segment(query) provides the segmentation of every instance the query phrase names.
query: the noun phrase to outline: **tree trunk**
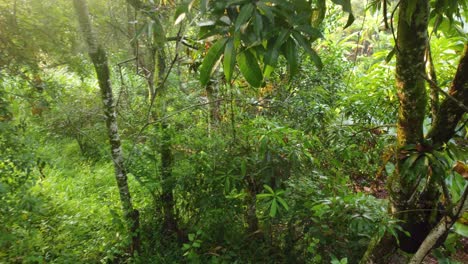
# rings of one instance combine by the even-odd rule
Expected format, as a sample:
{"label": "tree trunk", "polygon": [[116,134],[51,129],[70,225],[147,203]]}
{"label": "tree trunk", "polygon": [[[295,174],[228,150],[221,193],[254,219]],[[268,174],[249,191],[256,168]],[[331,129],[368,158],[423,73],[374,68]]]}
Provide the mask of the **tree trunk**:
{"label": "tree trunk", "polygon": [[[452,84],[448,93],[453,98],[445,98],[441,104],[439,110],[432,127],[427,136],[427,138],[432,140],[434,146],[439,147],[450,140],[456,132],[456,127],[466,112],[466,108],[468,105],[468,42],[465,44],[463,54],[461,58]],[[460,106],[461,103],[464,107]]]}
{"label": "tree trunk", "polygon": [[416,191],[419,181],[418,177],[414,177],[413,168],[404,165],[408,158],[418,153],[413,151],[409,152],[406,150],[411,146],[426,145],[423,141],[423,126],[427,101],[425,81],[425,54],[428,44],[427,32],[429,9],[429,0],[417,0],[413,13],[409,14],[413,0],[400,1],[397,44],[397,58],[396,69],[397,91],[400,104],[399,109],[397,127],[397,146],[399,152],[396,171],[389,179],[390,199],[392,212],[398,219],[403,221],[402,228],[410,234],[410,237],[401,232],[398,237],[400,249],[406,252],[414,253],[432,228],[435,223],[431,223],[432,208],[436,208],[439,197],[439,193],[436,185],[429,183],[426,192],[420,193]]}
{"label": "tree trunk", "polygon": [[[416,193],[413,188],[419,184],[414,177],[409,177],[411,173],[411,168],[403,166],[409,156],[433,149],[439,149],[452,138],[456,131],[457,126],[466,111],[466,106],[468,102],[468,42],[466,45],[450,90],[449,95],[441,104],[434,119],[433,124],[425,142],[422,136],[422,125],[426,100],[426,93],[424,88],[423,71],[424,64],[423,53],[426,46],[426,39],[428,0],[418,0],[414,14],[410,23],[404,18],[410,1],[401,1],[399,13],[400,17],[398,30],[397,85],[400,102],[398,125],[398,141],[399,153],[396,173],[389,178],[390,199],[392,212],[398,219],[403,221],[403,228],[412,236],[408,237],[400,232],[399,237],[399,248],[406,252],[415,253],[419,251],[415,259],[428,249],[427,242],[432,248],[443,241],[440,225],[437,225],[437,221],[441,216],[437,214],[437,206],[440,196],[436,182],[430,181],[424,192]],[[368,250],[360,263],[390,263],[390,258],[398,255],[396,240],[387,233],[381,240],[369,246]],[[434,233],[438,236],[437,240],[433,240]],[[441,222],[447,222],[447,218],[442,218]]]}
{"label": "tree trunk", "polygon": [[[166,120],[160,120],[160,130],[162,137],[160,144],[161,168],[160,166],[162,186],[161,200],[163,204],[164,217],[163,228],[163,233],[177,233],[180,237],[175,209],[175,204],[173,192],[174,188],[174,181],[172,173],[173,159],[171,144],[171,135],[168,129],[168,124]],[[166,56],[164,51],[164,47],[154,47],[155,53],[155,68],[158,72],[153,75],[155,79],[153,82],[159,84],[155,90],[154,97],[159,96],[159,98],[152,98],[152,100],[157,100],[157,109],[155,115],[158,118],[162,118],[166,112],[166,103],[164,102],[165,86],[166,64]]]}
{"label": "tree trunk", "polygon": [[437,76],[435,71],[435,67],[433,61],[431,49],[429,44],[428,44],[426,52],[426,59],[427,77],[432,81],[429,85],[430,89],[430,95],[431,115],[433,124],[438,112],[439,104],[439,93],[437,85]]}
{"label": "tree trunk", "polygon": [[106,54],[103,48],[99,45],[93,32],[89,15],[87,4],[85,0],[74,0],[74,4],[78,18],[80,26],[87,43],[89,55],[94,65],[99,85],[104,106],[104,112],[106,120],[107,131],[111,148],[111,155],[113,160],[115,175],[119,191],[120,198],[123,209],[124,218],[132,238],[132,242],[130,250],[133,255],[133,251],[139,251],[140,241],[138,232],[139,224],[139,212],[133,208],[127,180],[127,175],[119,134],[115,110],[113,100],[113,96],[110,77],[110,72]]}
{"label": "tree trunk", "polygon": [[[404,251],[414,253],[432,228],[430,220],[431,212],[424,209],[432,209],[437,201],[439,196],[434,184],[430,184],[426,192],[422,194],[418,193],[416,199],[414,196],[415,188],[418,184],[418,177],[411,177],[411,169],[403,165],[410,155],[406,149],[411,146],[424,145],[423,124],[427,100],[424,76],[425,76],[425,61],[424,57],[427,46],[427,33],[429,9],[429,0],[401,0],[399,7],[399,16],[397,38],[396,82],[399,105],[397,128],[397,140],[398,158],[394,174],[389,177],[388,186],[390,193],[390,211],[397,218],[402,221],[402,228],[411,235],[405,235],[402,231],[398,235],[399,246],[393,236],[387,233],[379,240],[374,241],[370,246],[361,263],[377,263],[404,262],[397,251],[398,247]],[[411,4],[415,4],[414,9]]]}
{"label": "tree trunk", "polygon": [[468,187],[466,187],[458,203],[452,211],[450,216],[444,216],[426,238],[416,253],[412,257],[409,263],[412,264],[417,264],[421,263],[424,259],[441,239],[443,239],[458,219],[460,217],[468,210],[468,202],[467,198],[468,194]]}

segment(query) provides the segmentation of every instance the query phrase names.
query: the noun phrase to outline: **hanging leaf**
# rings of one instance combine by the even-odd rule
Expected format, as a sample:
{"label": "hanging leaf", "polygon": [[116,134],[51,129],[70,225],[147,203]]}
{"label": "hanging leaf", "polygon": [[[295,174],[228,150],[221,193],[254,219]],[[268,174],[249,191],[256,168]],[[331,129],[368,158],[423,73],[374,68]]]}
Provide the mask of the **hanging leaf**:
{"label": "hanging leaf", "polygon": [[317,68],[321,70],[323,68],[323,64],[320,58],[316,52],[311,48],[309,43],[305,40],[301,33],[297,32],[298,31],[293,31],[293,36],[294,38],[299,44],[305,50],[312,60],[317,67]]}
{"label": "hanging leaf", "polygon": [[350,26],[354,21],[355,19],[352,11],[351,0],[330,0],[334,3],[342,6],[343,11],[349,13],[348,20],[344,28],[346,28]]}
{"label": "hanging leaf", "polygon": [[326,10],[326,1],[324,0],[317,0],[316,3],[316,5],[312,12],[311,20],[311,24],[315,27],[318,27],[324,19],[325,18]]}
{"label": "hanging leaf", "polygon": [[224,54],[224,60],[223,64],[224,74],[227,81],[228,82],[232,81],[231,80],[233,71],[235,66],[236,58],[236,51],[234,47],[234,41],[231,37],[227,42],[225,47]]}
{"label": "hanging leaf", "polygon": [[202,85],[206,85],[208,82],[213,70],[213,67],[220,57],[222,53],[224,46],[226,43],[228,39],[226,38],[222,38],[217,41],[208,51],[204,59],[200,68],[200,81]]}
{"label": "hanging leaf", "polygon": [[389,63],[394,56],[396,52],[396,46],[393,47],[393,48],[386,57],[385,59],[386,63]]}
{"label": "hanging leaf", "polygon": [[320,38],[323,38],[323,35],[321,31],[308,25],[300,25],[295,28],[296,30],[301,32],[307,35],[307,36],[312,39],[310,41],[312,42]]}
{"label": "hanging leaf", "polygon": [[263,81],[263,80],[262,72],[258,64],[257,60],[253,54],[250,50],[251,49],[248,49],[238,54],[237,59],[240,71],[246,80],[251,86],[256,87],[260,87]]}
{"label": "hanging leaf", "polygon": [[262,35],[263,27],[263,20],[261,15],[256,10],[255,14],[255,18],[254,23],[253,25],[256,36],[256,37],[260,39]]}
{"label": "hanging leaf", "polygon": [[179,23],[183,20],[184,20],[189,10],[189,3],[187,2],[185,3],[183,3],[178,6],[175,12],[174,19],[174,25],[180,24]]}
{"label": "hanging leaf", "polygon": [[267,51],[264,57],[264,65],[265,63],[264,75],[265,77],[269,77],[271,73],[276,66],[278,60],[280,48],[284,43],[286,41],[287,37],[289,34],[289,30],[287,29],[283,29],[277,38],[269,40],[267,46]]}
{"label": "hanging leaf", "polygon": [[254,5],[250,3],[245,5],[241,8],[241,9],[237,18],[235,22],[235,31],[237,31],[252,17],[252,13],[254,10]]}
{"label": "hanging leaf", "polygon": [[257,6],[259,10],[260,10],[262,14],[266,16],[271,23],[274,23],[275,16],[272,10],[272,7],[265,4],[264,2],[260,1],[258,3],[257,1]]}
{"label": "hanging leaf", "polygon": [[283,53],[285,58],[286,58],[288,66],[288,70],[290,78],[290,81],[297,73],[299,68],[298,59],[298,55],[296,45],[293,39],[289,38],[283,46]]}

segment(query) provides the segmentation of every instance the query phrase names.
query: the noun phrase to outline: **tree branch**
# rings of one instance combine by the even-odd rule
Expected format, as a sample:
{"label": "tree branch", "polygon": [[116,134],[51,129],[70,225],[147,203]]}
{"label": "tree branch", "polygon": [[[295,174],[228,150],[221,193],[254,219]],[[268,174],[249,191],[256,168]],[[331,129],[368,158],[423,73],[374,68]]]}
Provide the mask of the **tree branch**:
{"label": "tree branch", "polygon": [[452,212],[453,214],[453,218],[448,216],[443,217],[439,222],[436,227],[432,230],[423,242],[415,254],[414,254],[409,263],[412,264],[417,264],[421,263],[424,259],[430,252],[440,238],[444,236],[450,229],[461,215],[468,210],[468,203],[467,199],[468,193],[468,185],[464,191],[460,200],[455,207]]}

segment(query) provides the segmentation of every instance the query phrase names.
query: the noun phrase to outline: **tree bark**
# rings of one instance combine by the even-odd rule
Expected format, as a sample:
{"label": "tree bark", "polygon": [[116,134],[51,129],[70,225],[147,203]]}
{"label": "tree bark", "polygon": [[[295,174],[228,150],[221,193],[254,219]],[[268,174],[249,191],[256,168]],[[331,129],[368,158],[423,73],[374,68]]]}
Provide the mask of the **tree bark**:
{"label": "tree bark", "polygon": [[[427,190],[423,193],[416,193],[417,197],[415,199],[415,186],[419,185],[417,177],[412,177],[412,169],[404,166],[409,156],[405,149],[411,145],[424,145],[423,138],[423,124],[425,117],[427,98],[424,76],[425,72],[425,54],[428,44],[427,32],[429,9],[429,0],[417,0],[413,14],[409,15],[410,10],[413,0],[400,1],[397,44],[397,56],[396,69],[397,91],[400,104],[397,125],[397,146],[400,152],[398,156],[396,171],[389,179],[390,197],[392,212],[398,219],[403,221],[402,227],[410,236],[400,233],[398,237],[400,249],[406,252],[414,253],[432,228],[431,217],[431,211],[437,203],[439,195],[435,184],[428,184]],[[413,155],[418,153],[408,153]]]}
{"label": "tree bark", "polygon": [[421,263],[424,259],[430,252],[438,242],[441,239],[446,235],[457,220],[461,215],[468,210],[468,202],[467,198],[468,194],[468,187],[466,187],[462,195],[460,200],[453,210],[451,215],[454,217],[447,216],[443,217],[436,226],[430,233],[423,242],[417,252],[414,254],[409,263],[412,264],[417,264]]}
{"label": "tree bark", "polygon": [[[444,233],[440,223],[449,223],[446,216],[438,223],[437,204],[440,197],[436,182],[429,180],[428,186],[424,192],[415,193],[413,186],[419,185],[413,177],[409,177],[411,168],[405,168],[403,164],[411,154],[423,154],[425,148],[438,149],[451,139],[456,132],[456,128],[467,109],[459,104],[467,106],[468,102],[468,44],[466,45],[450,90],[449,95],[441,104],[434,119],[432,127],[425,140],[422,136],[422,124],[425,115],[426,97],[426,92],[424,88],[424,50],[427,46],[427,18],[429,6],[427,0],[417,0],[416,8],[411,20],[407,21],[407,11],[410,1],[404,0],[400,2],[397,48],[397,86],[400,103],[398,122],[398,138],[399,156],[396,172],[389,179],[388,185],[390,192],[391,211],[398,219],[403,221],[403,229],[409,233],[410,237],[400,233],[398,237],[399,246],[394,238],[387,234],[373,246],[371,245],[360,263],[389,263],[389,257],[398,255],[394,249],[398,248],[410,253],[417,253],[416,260],[437,244],[442,242]],[[415,149],[408,153],[407,149],[411,149],[413,145]]]}
{"label": "tree bark", "polygon": [[432,81],[429,85],[430,89],[430,98],[431,114],[433,124],[437,116],[439,105],[439,93],[437,85],[437,77],[434,64],[433,61],[431,49],[429,44],[428,44],[426,52],[426,59],[427,77]]}
{"label": "tree bark", "polygon": [[[439,147],[450,140],[454,135],[458,124],[466,112],[467,111],[451,98],[445,98],[441,104],[439,110],[432,127],[427,136],[427,138],[432,140],[434,146]],[[466,106],[468,106],[468,42],[465,43],[464,50],[457,69],[455,76],[448,94],[452,96],[456,100]]]}
{"label": "tree bark", "polygon": [[111,154],[114,166],[115,176],[118,188],[123,211],[124,218],[132,238],[132,242],[130,250],[132,254],[136,251],[139,251],[140,241],[138,232],[139,224],[139,212],[133,208],[132,202],[127,180],[127,173],[124,162],[124,158],[121,145],[115,109],[113,101],[113,95],[107,58],[105,50],[99,44],[93,32],[88,9],[87,4],[85,0],[74,0],[74,4],[80,26],[87,43],[89,55],[94,65],[101,93],[102,100],[104,105],[104,112],[106,120],[107,131],[111,149]]}
{"label": "tree bark", "polygon": [[[401,0],[399,7],[399,16],[396,49],[396,84],[399,101],[397,128],[397,144],[398,158],[395,172],[389,177],[388,184],[391,213],[402,222],[402,228],[411,235],[407,236],[404,232],[398,232],[398,241],[388,232],[381,238],[375,240],[373,246],[372,243],[360,263],[396,263],[405,261],[398,252],[398,248],[406,252],[414,253],[432,228],[431,221],[431,211],[425,211],[432,209],[439,196],[434,184],[428,184],[427,193],[417,193],[418,198],[414,199],[414,186],[418,185],[418,177],[410,177],[411,169],[403,165],[410,155],[404,150],[410,146],[424,145],[423,126],[427,101],[427,97],[424,78],[425,74],[425,53],[428,43],[427,33],[429,10],[429,0]],[[408,202],[413,200],[417,202]]]}

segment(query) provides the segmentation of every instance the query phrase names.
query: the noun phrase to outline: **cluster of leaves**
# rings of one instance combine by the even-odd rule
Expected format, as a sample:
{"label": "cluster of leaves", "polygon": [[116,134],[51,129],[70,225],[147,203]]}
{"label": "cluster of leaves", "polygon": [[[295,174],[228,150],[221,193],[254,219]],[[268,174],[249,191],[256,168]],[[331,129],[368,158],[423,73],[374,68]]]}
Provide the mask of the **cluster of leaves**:
{"label": "cluster of leaves", "polygon": [[[210,15],[208,19],[199,23],[199,38],[207,41],[214,42],[209,48],[200,69],[200,82],[205,86],[209,81],[214,68],[218,65],[221,58],[223,58],[223,71],[227,82],[231,82],[236,64],[247,82],[254,87],[261,87],[265,79],[269,78],[272,72],[277,66],[279,57],[283,56],[286,60],[290,78],[297,74],[299,67],[299,47],[305,51],[319,69],[323,67],[323,63],[315,50],[311,47],[311,43],[322,37],[322,32],[316,27],[322,22],[326,8],[325,0],[309,1],[304,0],[296,1],[283,0],[277,1],[252,1],[241,0],[237,1],[201,1],[201,11]],[[351,10],[350,1],[332,1],[342,6],[344,11],[350,13],[347,26],[351,24],[354,19]],[[176,13],[176,22],[180,22],[193,4],[189,2]]]}

